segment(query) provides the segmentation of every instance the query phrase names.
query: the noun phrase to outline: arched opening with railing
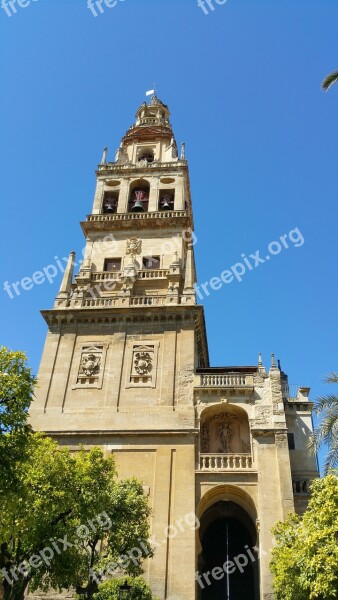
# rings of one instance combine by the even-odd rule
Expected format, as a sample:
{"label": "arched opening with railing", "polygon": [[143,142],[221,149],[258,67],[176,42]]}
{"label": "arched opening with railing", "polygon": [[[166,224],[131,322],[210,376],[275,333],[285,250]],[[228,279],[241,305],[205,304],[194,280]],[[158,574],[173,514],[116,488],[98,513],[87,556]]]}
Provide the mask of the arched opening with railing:
{"label": "arched opening with railing", "polygon": [[245,410],[239,407],[227,404],[223,408],[218,405],[208,408],[201,414],[200,431],[200,466],[201,470],[217,470],[240,469],[252,468],[252,459],[250,435],[248,416]]}

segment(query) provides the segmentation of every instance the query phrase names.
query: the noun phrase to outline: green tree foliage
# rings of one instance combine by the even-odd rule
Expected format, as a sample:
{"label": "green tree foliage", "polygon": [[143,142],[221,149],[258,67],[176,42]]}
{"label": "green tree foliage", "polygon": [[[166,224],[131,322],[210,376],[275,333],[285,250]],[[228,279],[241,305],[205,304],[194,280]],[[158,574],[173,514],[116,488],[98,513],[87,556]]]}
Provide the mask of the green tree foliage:
{"label": "green tree foliage", "polygon": [[29,583],[31,591],[53,587],[57,589],[75,587],[78,593],[89,599],[97,591],[99,582],[114,568],[129,574],[138,574],[142,572],[142,558],[153,554],[148,541],[149,528],[148,523],[149,507],[141,485],[135,479],[118,481],[113,456],[106,458],[100,448],[94,448],[88,452],[83,449],[73,454],[66,448],[62,448],[49,438],[36,434],[30,434],[28,442],[29,449],[27,459],[17,464],[17,475],[20,483],[18,493],[10,496],[2,492],[2,510],[0,526],[0,569],[2,569],[5,600],[22,600]]}
{"label": "green tree foliage", "polygon": [[332,472],[324,478],[315,480],[311,487],[311,498],[307,509],[302,517],[293,514],[284,522],[279,522],[273,530],[276,540],[276,545],[272,552],[271,570],[274,575],[274,587],[277,600],[336,600],[338,596],[338,477],[336,473]]}
{"label": "green tree foliage", "polygon": [[33,397],[33,392],[36,381],[27,365],[25,353],[15,352],[0,346],[0,489],[12,489],[16,482],[16,461],[24,459],[27,439],[30,429],[27,423],[28,410]]}
{"label": "green tree foliage", "polygon": [[[322,445],[326,446],[328,450],[324,466],[324,471],[326,475],[329,470],[338,466],[338,396],[334,394],[320,397],[316,400],[313,412],[321,417],[320,423],[314,432],[314,436],[309,441],[309,447],[314,452],[318,450]],[[338,383],[338,373],[331,373],[325,380],[326,383]]]}
{"label": "green tree foliage", "polygon": [[322,90],[323,88],[326,92],[333,84],[338,82],[338,70],[337,70],[331,73],[326,77],[325,78],[322,83]]}
{"label": "green tree foliage", "polygon": [[94,600],[119,600],[119,589],[126,581],[131,587],[130,596],[130,600],[156,600],[153,596],[149,587],[142,577],[130,577],[126,579],[119,578],[107,581],[104,583],[100,584],[98,592],[94,595]]}

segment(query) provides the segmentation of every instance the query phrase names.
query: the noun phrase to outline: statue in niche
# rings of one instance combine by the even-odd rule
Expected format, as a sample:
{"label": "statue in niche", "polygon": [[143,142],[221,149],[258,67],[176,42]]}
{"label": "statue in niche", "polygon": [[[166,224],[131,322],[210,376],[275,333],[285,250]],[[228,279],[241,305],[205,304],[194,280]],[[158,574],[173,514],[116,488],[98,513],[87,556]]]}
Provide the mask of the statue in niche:
{"label": "statue in niche", "polygon": [[228,453],[232,451],[231,448],[231,435],[232,437],[231,425],[227,422],[223,422],[218,426],[217,431],[217,438],[220,445],[218,451],[219,452]]}

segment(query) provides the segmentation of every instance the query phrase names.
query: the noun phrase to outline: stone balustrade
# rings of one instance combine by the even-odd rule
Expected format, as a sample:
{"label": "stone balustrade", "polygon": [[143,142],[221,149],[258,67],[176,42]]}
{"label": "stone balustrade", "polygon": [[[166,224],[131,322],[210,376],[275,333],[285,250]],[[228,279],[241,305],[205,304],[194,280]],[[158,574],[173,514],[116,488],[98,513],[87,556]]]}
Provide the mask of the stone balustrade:
{"label": "stone balustrade", "polygon": [[250,379],[250,386],[252,378],[246,374],[241,373],[211,374],[205,374],[201,373],[200,376],[200,387],[232,387],[245,386],[249,384],[249,377]]}
{"label": "stone balustrade", "polygon": [[99,214],[95,214],[87,215],[86,220],[88,222],[122,221],[137,220],[162,219],[169,219],[181,217],[187,217],[189,213],[185,210],[174,210],[172,211],[157,211],[134,213],[133,212],[127,213],[117,213]]}
{"label": "stone balustrade", "polygon": [[89,308],[108,308],[118,306],[128,306],[132,307],[147,306],[159,306],[165,305],[166,301],[166,296],[133,296],[129,297],[117,296],[104,298],[100,297],[96,298],[84,299],[82,303],[82,307]]}
{"label": "stone balustrade", "polygon": [[[173,168],[181,167],[185,167],[187,165],[187,161],[181,158],[174,159],[176,160],[165,162],[159,161],[155,161],[151,162],[146,165],[149,169],[165,171],[169,170],[173,170]],[[124,164],[116,162],[112,163],[109,162],[98,165],[98,171],[111,171],[109,172],[119,171],[117,172],[124,171],[135,170],[139,168],[139,165],[134,163],[128,162]]]}
{"label": "stone balustrade", "polygon": [[[149,279],[166,279],[169,273],[169,269],[145,269],[138,271],[136,277],[138,280]],[[91,272],[91,280],[96,282],[105,281],[119,281],[123,275],[123,271],[102,271],[98,272]]]}
{"label": "stone balustrade", "polygon": [[91,275],[91,280],[94,281],[105,281],[120,280],[122,273],[123,272],[115,271],[103,271],[99,272],[92,272]]}
{"label": "stone balustrade", "polygon": [[150,269],[146,269],[138,271],[137,278],[140,279],[166,279],[169,273],[169,270],[165,269],[158,269],[154,270]]}
{"label": "stone balustrade", "polygon": [[310,485],[312,481],[313,480],[307,479],[297,479],[292,481],[293,491],[294,495],[309,494],[310,492]]}
{"label": "stone balustrade", "polygon": [[102,298],[98,298],[84,299],[82,305],[82,306],[86,308],[108,308],[113,307],[118,305],[118,300],[120,300],[116,297],[104,298],[100,297]]}
{"label": "stone balustrade", "polygon": [[236,470],[245,470],[252,469],[253,465],[252,456],[249,454],[226,454],[219,453],[215,454],[200,454],[200,471],[213,471]]}
{"label": "stone balustrade", "polygon": [[139,306],[160,305],[164,305],[166,300],[166,296],[134,296],[130,298],[130,306]]}

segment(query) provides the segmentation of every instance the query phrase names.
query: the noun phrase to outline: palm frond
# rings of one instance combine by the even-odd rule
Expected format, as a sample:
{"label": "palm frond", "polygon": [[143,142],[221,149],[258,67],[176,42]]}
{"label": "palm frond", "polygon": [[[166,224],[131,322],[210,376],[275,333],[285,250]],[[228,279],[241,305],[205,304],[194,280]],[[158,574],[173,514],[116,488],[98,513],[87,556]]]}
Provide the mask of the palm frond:
{"label": "palm frond", "polygon": [[325,396],[317,397],[315,405],[313,409],[314,414],[319,414],[324,410],[329,410],[334,409],[336,410],[338,415],[338,396],[334,395],[329,395]]}
{"label": "palm frond", "polygon": [[325,383],[338,383],[338,374],[337,372],[333,372],[329,374],[324,380]]}
{"label": "palm frond", "polygon": [[323,441],[329,446],[335,443],[337,437],[338,431],[338,414],[334,411],[327,411],[324,417],[320,423],[316,434],[317,441]]}
{"label": "palm frond", "polygon": [[328,75],[323,81],[321,86],[323,90],[327,91],[332,85],[338,81],[338,70],[336,70]]}
{"label": "palm frond", "polygon": [[316,455],[319,449],[317,440],[316,436],[316,432],[314,430],[313,434],[312,434],[308,437],[306,445],[311,455]]}
{"label": "palm frond", "polygon": [[324,474],[327,475],[331,469],[334,469],[338,464],[338,441],[336,437],[335,444],[331,447],[326,457],[326,459],[324,465]]}

